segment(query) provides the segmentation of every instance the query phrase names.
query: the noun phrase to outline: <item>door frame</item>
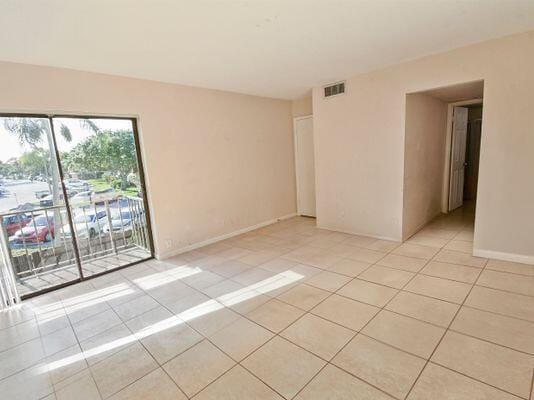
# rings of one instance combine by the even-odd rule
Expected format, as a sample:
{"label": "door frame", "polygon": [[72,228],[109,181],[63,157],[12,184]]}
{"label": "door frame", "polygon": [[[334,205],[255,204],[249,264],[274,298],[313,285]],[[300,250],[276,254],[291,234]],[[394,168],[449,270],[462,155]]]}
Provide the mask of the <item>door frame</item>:
{"label": "door frame", "polygon": [[79,273],[79,277],[70,281],[66,282],[21,296],[20,299],[24,300],[66,287],[132,266],[155,258],[155,250],[152,224],[152,220],[148,195],[148,189],[146,185],[146,174],[138,127],[138,117],[121,115],[105,114],[55,113],[9,112],[2,112],[0,109],[0,117],[27,118],[39,118],[48,119],[50,124],[54,145],[54,152],[49,155],[56,157],[60,178],[61,190],[64,196],[65,202],[65,207],[67,211],[69,224],[72,228],[72,216],[69,209],[70,207],[66,190],[59,151],[57,147],[56,138],[53,123],[53,118],[94,119],[103,119],[126,120],[131,121],[139,172],[139,176],[142,189],[142,194],[145,210],[150,256],[145,259],[134,261],[109,270],[86,276],[84,276],[81,262],[79,257],[77,241],[72,234],[73,250],[75,254],[75,260]]}
{"label": "door frame", "polygon": [[300,203],[300,199],[301,195],[299,192],[299,185],[298,162],[298,157],[297,134],[297,121],[303,120],[311,118],[313,119],[313,114],[309,114],[303,116],[293,117],[293,133],[294,155],[295,174],[296,194],[296,203],[297,215],[301,216]]}
{"label": "door frame", "polygon": [[452,165],[451,161],[452,153],[453,118],[454,107],[459,106],[466,106],[470,105],[483,104],[483,99],[479,98],[451,103],[448,104],[448,108],[446,132],[445,157],[443,177],[441,213],[449,214],[450,192],[451,178],[452,174],[451,171]]}

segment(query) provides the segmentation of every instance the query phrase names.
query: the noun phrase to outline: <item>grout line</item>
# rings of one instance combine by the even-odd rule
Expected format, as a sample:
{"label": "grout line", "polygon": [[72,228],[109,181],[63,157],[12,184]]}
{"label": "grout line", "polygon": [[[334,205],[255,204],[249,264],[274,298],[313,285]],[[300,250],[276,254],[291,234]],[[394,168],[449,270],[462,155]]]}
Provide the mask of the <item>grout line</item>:
{"label": "grout line", "polygon": [[[335,292],[329,292],[329,295],[324,299],[314,306],[312,309],[308,310],[303,310],[304,312],[302,316],[301,316],[296,320],[292,322],[289,326],[290,326],[295,323],[302,318],[307,314],[309,314],[316,315],[312,313],[313,309],[313,308],[317,307],[320,304],[335,294],[343,297],[347,297],[346,296],[340,295],[334,291]],[[364,270],[359,274],[355,277],[348,277],[351,278],[348,282],[336,290],[338,290],[338,291],[343,287],[356,279],[363,273],[373,266],[378,264],[377,263],[381,260],[379,260],[374,263],[370,264],[369,267]],[[397,290],[398,290],[396,294],[377,312],[374,317],[370,319],[365,326],[361,328],[360,331],[364,329],[367,324],[377,315],[379,314],[381,310],[383,310],[398,294],[398,293],[404,289],[399,289],[401,290],[394,288]],[[279,258],[283,258],[283,254],[287,254],[299,248],[298,247],[293,250],[289,250],[286,252],[279,255],[256,266],[251,266],[251,268],[256,268],[260,267],[261,269],[261,265],[274,259]],[[250,322],[250,320],[245,314],[247,314],[251,312],[255,309],[261,307],[261,305],[260,305],[252,310],[248,310],[246,313],[243,313],[243,314],[234,310],[230,308],[225,306],[225,308],[229,308],[232,312],[234,312],[240,316],[249,320]],[[356,332],[352,338],[344,345],[342,349],[340,349],[336,355],[329,360],[331,360],[344,348],[360,333]],[[329,268],[319,267],[318,267],[315,265],[309,265],[312,266],[321,270],[321,272],[327,271],[331,272],[333,271],[329,271]],[[273,297],[267,296],[271,298],[267,301],[272,301],[270,300],[275,299],[277,300],[285,303],[285,302],[284,301],[277,298],[280,294],[280,293]],[[258,350],[266,344],[268,342],[266,342],[257,349],[252,352],[244,358],[243,359],[242,361]],[[342,326],[345,328],[348,328],[344,326],[328,320],[319,316],[316,316],[324,320],[337,325]],[[334,365],[329,362],[331,361],[325,360],[327,362],[324,367],[319,370],[316,375],[325,367],[329,364]],[[459,308],[455,316],[451,321],[451,325],[455,318],[458,313],[458,312],[463,305],[462,303]],[[366,248],[366,247],[353,246],[351,247],[362,248],[368,250],[377,251],[375,250]],[[385,257],[389,254],[396,249],[392,249],[391,251],[385,253],[383,257],[381,259]],[[197,342],[192,346],[180,353],[181,354],[189,349],[194,346],[198,344],[200,342]],[[319,252],[326,251],[328,251],[328,249],[319,248]],[[282,337],[277,333],[275,331],[273,338],[276,337],[277,336]],[[412,279],[418,274],[419,274],[422,269],[422,268],[418,271],[420,272],[415,273]],[[192,288],[201,293],[203,293],[202,291],[194,287]],[[252,322],[259,326],[260,326],[264,329],[266,328],[258,324],[254,321],[251,321]],[[155,299],[153,300],[155,300],[163,307],[166,309],[168,309],[168,308],[164,306]],[[311,241],[316,240],[323,238],[324,237],[319,237],[315,239],[311,239]],[[128,280],[126,281],[130,281],[128,277],[122,276],[122,278]],[[69,318],[69,325],[72,329],[72,324]],[[312,379],[313,381],[313,377],[308,382],[303,388],[307,386]],[[302,263],[297,261],[296,263],[298,264],[302,264],[306,265],[306,263]],[[416,319],[418,318],[415,318],[408,316],[406,317],[412,318],[419,321],[421,321],[421,320]],[[304,281],[299,284],[303,284],[307,285],[306,281]],[[145,293],[150,296],[151,295],[141,289],[141,291]],[[498,314],[496,313],[490,312],[486,310],[482,310],[493,314]],[[353,299],[349,298],[350,300],[359,302],[358,300]],[[307,244],[302,244],[298,246],[300,247],[304,246]],[[220,329],[223,329],[231,324],[227,324],[229,325],[226,325],[222,328]],[[469,293],[468,294],[470,293],[474,286],[474,284],[473,284]],[[302,347],[294,343],[293,344],[303,349]],[[401,269],[395,268],[391,268],[394,269],[403,271]],[[115,312],[114,308],[111,305],[111,309]],[[372,283],[384,286],[375,282],[372,282]],[[212,382],[213,383],[219,379],[219,377]],[[345,244],[340,241],[340,242],[336,244]],[[153,311],[154,309],[150,310],[146,311],[148,312]],[[426,260],[428,261],[424,264],[426,265],[430,260]],[[290,290],[290,289],[295,286],[291,286],[291,287],[287,289]],[[211,344],[211,341],[207,337],[206,340],[210,341]],[[340,260],[344,258],[348,258],[346,257],[341,257]],[[164,272],[158,270],[155,272]],[[126,325],[124,322],[124,321],[121,320],[124,325]],[[361,378],[357,377],[359,380],[363,380]],[[439,343],[438,344],[434,350],[434,352],[439,344]],[[497,289],[491,288],[495,290],[499,290],[501,289]],[[513,317],[507,316],[507,317],[511,318],[515,318]],[[426,321],[422,321],[422,322],[429,323]],[[189,326],[187,323],[188,322],[183,322],[186,324]],[[293,260],[291,260],[291,262],[296,262]],[[412,272],[413,274],[413,271],[406,271],[408,272]],[[309,277],[305,279],[309,279],[312,277]],[[360,303],[366,304],[367,303],[361,302]],[[175,315],[172,311],[170,312],[174,315]],[[309,352],[308,350],[304,349],[305,351]],[[237,364],[241,365],[239,361]],[[346,371],[344,372],[346,372],[350,374],[350,372]],[[288,240],[286,239],[279,239],[282,240]],[[205,336],[201,334],[202,338],[203,337]],[[407,351],[403,350],[401,351],[405,352]],[[156,362],[158,365],[160,364],[156,361]],[[119,390],[123,390],[125,388],[123,388]],[[453,238],[448,241],[455,239]],[[212,255],[206,255],[209,256],[214,256]],[[285,340],[287,340],[288,339],[282,338]],[[346,244],[348,246],[352,246],[347,244]],[[191,286],[186,284],[186,285],[191,287]],[[322,290],[324,289],[316,288]],[[444,300],[440,299],[438,299],[442,301]],[[282,330],[280,333],[281,333],[284,331]],[[252,250],[255,251],[259,251],[257,250]],[[435,253],[438,254],[439,254],[439,252]],[[322,359],[320,356],[319,359]],[[267,272],[271,272],[273,271],[269,271]],[[226,278],[224,279],[228,279],[230,278]],[[445,278],[441,278],[439,279],[443,279]],[[400,314],[398,315],[402,315],[404,314]],[[286,328],[284,330],[288,328],[286,326]],[[97,335],[93,335],[93,337],[95,336]],[[377,340],[375,339],[373,338],[373,340]],[[293,343],[292,342],[288,340],[291,343]],[[125,349],[121,349],[121,351],[123,350]],[[150,352],[148,353],[152,356],[150,353]],[[336,366],[336,368],[340,368],[338,367]],[[247,371],[249,370],[245,368]],[[229,371],[229,370],[225,372],[225,373]],[[225,354],[227,353],[222,352]],[[293,307],[295,306],[293,305],[292,305]],[[36,316],[32,317],[35,318],[35,317]],[[139,316],[134,317],[135,318]],[[233,320],[232,324],[234,322]],[[6,328],[7,329],[11,327]],[[441,327],[442,329],[444,328],[442,327]],[[272,338],[270,339],[271,341],[272,339]],[[88,368],[90,368],[89,365]],[[232,369],[231,367],[230,371]],[[149,374],[144,375],[145,376]],[[271,387],[268,385],[267,385],[267,386]],[[180,388],[179,388],[180,390],[182,389]],[[238,247],[240,246],[235,246]],[[214,271],[209,271],[212,272]],[[342,275],[344,274],[339,274]],[[407,285],[409,282],[408,280],[408,282]],[[211,285],[214,286],[216,285]],[[425,296],[428,297],[430,296]],[[467,300],[467,295],[466,298]],[[465,303],[465,298],[464,301]],[[27,321],[22,321],[25,322]],[[128,326],[127,328],[129,329]],[[216,347],[218,348],[217,345]],[[392,347],[394,346],[389,346]],[[505,347],[507,346],[502,346]],[[385,265],[384,267],[386,267]],[[476,268],[475,266],[474,268]],[[500,270],[499,272],[501,272]],[[424,275],[423,273],[422,275]],[[524,276],[523,274],[522,276]],[[512,293],[514,293],[513,291]],[[419,293],[418,295],[420,295]],[[133,298],[132,300],[134,300]],[[127,303],[126,301],[125,303]],[[290,303],[286,303],[288,304]],[[473,306],[472,308],[474,308]],[[391,311],[390,309],[389,311]],[[499,313],[498,315],[500,315]],[[531,322],[530,320],[529,322]],[[349,327],[348,329],[350,329]],[[268,328],[267,330],[269,330]],[[362,335],[364,335],[363,333]],[[312,352],[311,354],[313,354]],[[251,372],[250,370],[249,372]],[[254,375],[253,373],[252,375]],[[480,277],[480,274],[479,275]],[[478,281],[478,278],[477,279]],[[450,327],[450,324],[449,325]],[[41,338],[41,335],[40,336]],[[79,345],[79,342],[78,343]],[[315,354],[314,355],[315,357]],[[427,362],[428,364],[428,361]],[[260,380],[261,382],[261,379]],[[416,381],[417,383],[417,380]],[[415,385],[415,382],[414,383]],[[211,383],[210,384],[211,386]]]}

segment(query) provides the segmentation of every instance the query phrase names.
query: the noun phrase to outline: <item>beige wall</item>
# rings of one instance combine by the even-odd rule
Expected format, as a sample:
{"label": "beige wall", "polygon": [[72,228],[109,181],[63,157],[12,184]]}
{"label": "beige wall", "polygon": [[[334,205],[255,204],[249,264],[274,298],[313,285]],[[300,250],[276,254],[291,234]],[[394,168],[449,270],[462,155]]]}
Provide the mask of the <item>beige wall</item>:
{"label": "beige wall", "polygon": [[[81,113],[138,116],[157,252],[164,256],[186,246],[296,212],[291,102],[189,87],[61,69],[0,62],[0,111]],[[171,240],[171,247],[165,246],[166,240]]]}
{"label": "beige wall", "polygon": [[408,94],[406,100],[405,145],[403,202],[403,239],[409,238],[440,213],[441,209],[443,181],[445,162],[446,129],[448,108],[447,104],[426,94]]}
{"label": "beige wall", "polygon": [[312,98],[311,93],[309,96],[298,99],[292,101],[292,117],[298,117],[312,115],[313,113]]}
{"label": "beige wall", "polygon": [[347,79],[347,94],[323,100],[320,87],[313,90],[313,100],[316,158],[317,206],[319,226],[376,236],[402,239],[405,104],[406,94],[480,79],[484,80],[484,115],[474,247],[476,254],[534,262],[534,137],[531,118],[534,96],[534,31],[482,43],[424,58]]}

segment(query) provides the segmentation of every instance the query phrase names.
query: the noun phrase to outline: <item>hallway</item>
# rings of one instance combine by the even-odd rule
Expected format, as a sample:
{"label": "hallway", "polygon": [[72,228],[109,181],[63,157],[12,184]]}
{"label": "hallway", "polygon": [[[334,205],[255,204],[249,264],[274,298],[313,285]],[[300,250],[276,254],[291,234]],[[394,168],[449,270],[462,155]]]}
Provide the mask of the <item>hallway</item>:
{"label": "hallway", "polygon": [[466,206],[447,216],[440,216],[404,244],[318,229],[313,218],[294,218],[163,261],[152,260],[24,302],[20,308],[0,315],[0,391],[6,398],[60,400],[84,395],[84,399],[333,399],[449,399],[462,400],[483,399],[506,400],[531,398],[534,363],[534,266],[472,257],[473,211]]}

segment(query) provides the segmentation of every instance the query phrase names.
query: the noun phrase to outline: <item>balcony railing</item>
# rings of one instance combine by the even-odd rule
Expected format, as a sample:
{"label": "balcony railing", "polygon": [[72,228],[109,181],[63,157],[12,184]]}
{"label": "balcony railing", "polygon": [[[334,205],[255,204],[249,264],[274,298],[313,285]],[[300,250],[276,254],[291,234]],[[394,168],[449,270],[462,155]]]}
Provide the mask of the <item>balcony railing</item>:
{"label": "balcony railing", "polygon": [[22,211],[11,211],[0,214],[0,239],[3,256],[2,260],[13,273],[17,286],[24,285],[27,280],[52,274],[59,276],[58,272],[77,267],[72,236],[73,229],[76,240],[82,268],[87,264],[115,255],[119,255],[134,250],[141,250],[141,254],[151,255],[148,229],[144,205],[142,199],[132,197],[120,196],[115,198],[83,203],[79,202],[71,205],[73,223],[72,228],[68,222],[66,207],[62,205],[34,208]]}

